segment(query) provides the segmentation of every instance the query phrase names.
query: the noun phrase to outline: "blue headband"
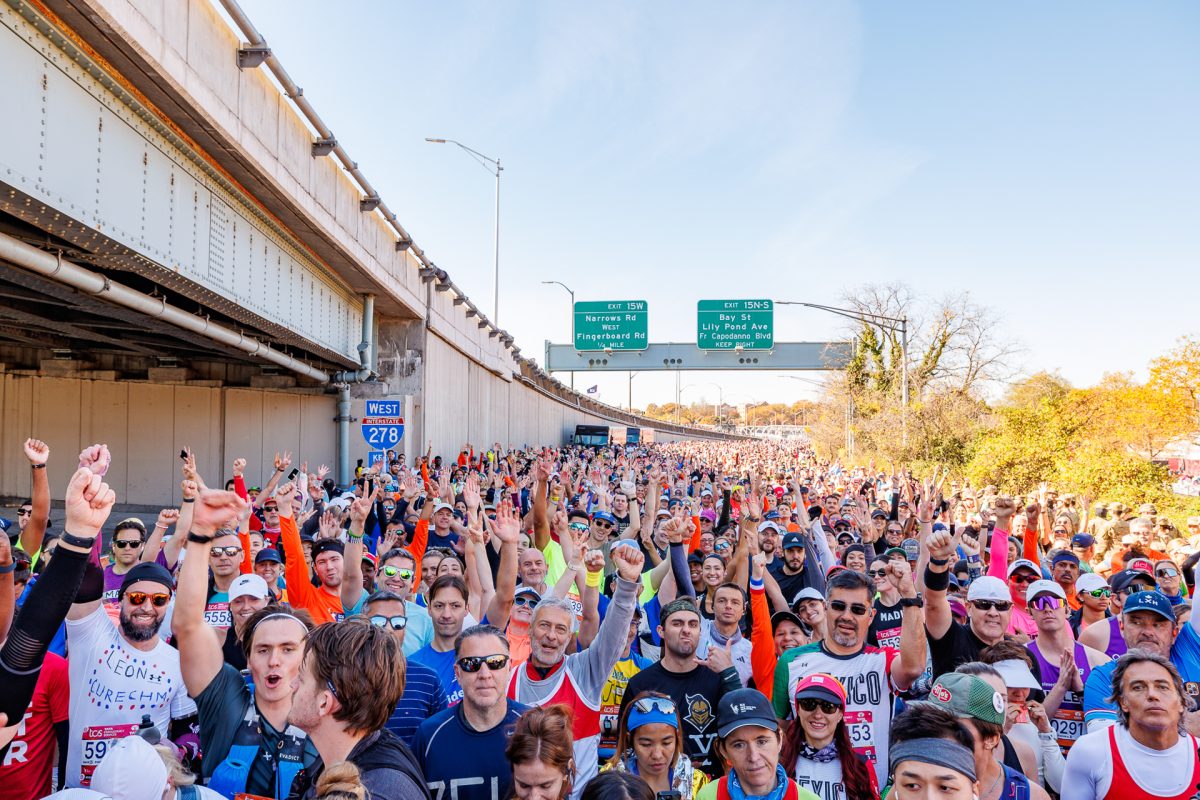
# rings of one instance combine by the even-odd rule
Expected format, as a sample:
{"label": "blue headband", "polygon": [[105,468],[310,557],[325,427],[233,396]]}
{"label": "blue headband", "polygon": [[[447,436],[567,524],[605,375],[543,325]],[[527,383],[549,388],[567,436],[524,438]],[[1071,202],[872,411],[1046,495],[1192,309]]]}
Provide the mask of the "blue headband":
{"label": "blue headband", "polygon": [[652,724],[665,724],[677,729],[677,719],[675,714],[668,714],[655,709],[648,712],[641,712],[635,707],[631,707],[627,719],[627,731],[632,732],[643,725]]}

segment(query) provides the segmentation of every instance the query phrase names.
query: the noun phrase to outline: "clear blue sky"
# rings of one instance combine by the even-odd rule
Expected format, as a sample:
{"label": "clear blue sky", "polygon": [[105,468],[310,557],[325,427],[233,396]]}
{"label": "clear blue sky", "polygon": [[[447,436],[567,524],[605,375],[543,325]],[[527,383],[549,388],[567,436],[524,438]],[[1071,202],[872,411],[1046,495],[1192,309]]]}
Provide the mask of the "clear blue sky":
{"label": "clear blue sky", "polygon": [[[1105,371],[1137,370],[1185,334],[1200,334],[1200,2],[839,3],[449,2],[242,0],[243,6],[298,83],[427,253],[484,309],[491,310],[492,178],[458,149],[424,143],[424,136],[454,138],[503,161],[500,323],[539,361],[543,340],[569,341],[567,294],[539,281],[562,280],[582,299],[646,299],[653,341],[693,341],[698,298],[766,297],[832,303],[859,283],[901,280],[925,296],[964,292],[1002,316],[1004,332],[1024,345],[1024,370],[1057,369],[1078,385],[1096,381]],[[717,399],[709,381],[722,383],[727,401],[787,401],[812,394],[805,385],[769,374],[694,373],[684,400]],[[778,309],[776,340],[821,340],[845,334],[840,320],[811,310]],[[645,373],[634,380],[634,405],[673,399],[674,375]],[[599,384],[605,402],[625,403],[626,376],[578,374],[576,387]]]}

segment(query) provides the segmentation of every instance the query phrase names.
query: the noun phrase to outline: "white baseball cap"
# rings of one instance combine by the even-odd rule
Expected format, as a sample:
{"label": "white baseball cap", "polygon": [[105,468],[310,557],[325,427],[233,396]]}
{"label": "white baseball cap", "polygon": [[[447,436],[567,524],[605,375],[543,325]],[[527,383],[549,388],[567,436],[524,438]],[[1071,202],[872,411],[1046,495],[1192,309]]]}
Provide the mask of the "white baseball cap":
{"label": "white baseball cap", "polygon": [[1076,581],[1075,586],[1077,592],[1088,592],[1109,587],[1108,582],[1101,576],[1095,573],[1082,573]]}
{"label": "white baseball cap", "polygon": [[1027,601],[1030,602],[1039,595],[1048,593],[1053,595],[1061,600],[1066,600],[1065,592],[1057,582],[1042,579],[1035,581],[1029,585],[1026,594]]}
{"label": "white baseball cap", "polygon": [[972,581],[968,587],[967,601],[983,600],[1011,602],[1011,595],[1005,582],[994,576],[986,575]]}
{"label": "white baseball cap", "polygon": [[1009,567],[1007,573],[1009,579],[1019,568],[1025,568],[1030,570],[1040,576],[1042,572],[1039,566],[1033,562],[1027,559],[1016,559]]}
{"label": "white baseball cap", "polygon": [[262,577],[254,573],[240,574],[231,584],[228,591],[229,602],[243,596],[250,596],[259,599],[267,599],[269,595],[268,586]]}
{"label": "white baseball cap", "polygon": [[136,735],[130,735],[109,746],[106,754],[92,775],[91,787],[96,791],[113,798],[124,800],[160,800],[167,785],[168,771],[160,755],[146,740]]}

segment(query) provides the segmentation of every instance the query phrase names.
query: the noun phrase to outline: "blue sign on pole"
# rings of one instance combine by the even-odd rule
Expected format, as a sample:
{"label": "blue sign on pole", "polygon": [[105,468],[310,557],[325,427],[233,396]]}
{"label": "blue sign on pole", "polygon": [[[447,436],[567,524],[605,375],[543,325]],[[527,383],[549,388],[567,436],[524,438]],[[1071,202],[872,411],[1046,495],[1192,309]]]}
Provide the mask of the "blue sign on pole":
{"label": "blue sign on pole", "polygon": [[368,453],[367,464],[367,468],[369,469],[373,467],[378,463],[384,462],[386,455],[384,451],[373,450]]}
{"label": "blue sign on pole", "polygon": [[401,402],[397,400],[366,400],[366,413],[361,421],[361,429],[365,440],[372,449],[383,450],[394,448],[401,442],[404,430],[404,421],[401,415]]}

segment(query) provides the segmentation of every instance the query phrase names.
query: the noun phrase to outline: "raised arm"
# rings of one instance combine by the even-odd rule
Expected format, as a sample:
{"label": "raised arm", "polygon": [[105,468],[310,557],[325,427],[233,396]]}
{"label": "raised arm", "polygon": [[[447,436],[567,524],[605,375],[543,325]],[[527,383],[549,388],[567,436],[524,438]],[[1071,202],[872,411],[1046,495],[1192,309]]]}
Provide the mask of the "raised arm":
{"label": "raised arm", "polygon": [[178,516],[175,523],[177,534],[163,545],[163,553],[168,569],[174,569],[178,563],[180,554],[186,542],[186,534],[190,529],[193,517],[194,503],[199,494],[199,489],[195,482],[186,479],[181,482],[182,498]]}
{"label": "raised arm", "polygon": [[487,608],[487,616],[489,623],[502,630],[506,626],[510,616],[517,582],[517,552],[520,535],[520,521],[519,510],[514,507],[511,502],[506,501],[497,505],[497,514],[493,529],[493,535],[500,543],[500,559],[496,576],[495,592]]}
{"label": "raised arm", "polygon": [[147,540],[140,558],[141,562],[155,562],[161,550],[163,538],[170,527],[177,524],[179,517],[179,510],[173,509],[162,509],[159,513],[153,530]]}
{"label": "raised arm", "polygon": [[46,466],[50,452],[49,447],[40,440],[30,438],[24,442],[24,452],[30,463],[32,487],[31,497],[32,503],[32,514],[20,536],[20,548],[32,558],[36,558],[40,551],[48,524],[51,501],[49,483],[46,471]]}
{"label": "raised arm", "polygon": [[354,499],[350,507],[350,525],[348,535],[348,542],[345,548],[343,579],[340,588],[340,597],[343,608],[347,610],[354,608],[362,597],[363,587],[362,561],[364,549],[364,525],[373,501],[373,494]]}
{"label": "raised arm", "polygon": [[766,555],[760,551],[753,556],[749,588],[750,600],[751,634],[751,667],[755,685],[770,699],[773,691],[775,666],[777,662],[764,581],[766,574]]}
{"label": "raised arm", "polygon": [[987,574],[1007,581],[1008,532],[1011,528],[1011,521],[1015,508],[1012,498],[1008,497],[997,497],[993,503],[993,508],[996,518],[995,527],[992,533],[990,545],[990,562],[988,567]]}
{"label": "raised arm", "polygon": [[534,546],[544,551],[551,539],[551,534],[548,511],[548,483],[553,464],[552,458],[542,454],[538,459],[535,466],[535,484],[533,492],[533,510]]}
{"label": "raised arm", "polygon": [[616,588],[612,600],[594,641],[589,647],[574,656],[569,664],[575,675],[581,682],[581,690],[599,692],[612,671],[613,667],[624,651],[637,594],[641,587],[640,578],[644,557],[640,551],[628,545],[623,545],[610,550],[610,557],[617,568]]}
{"label": "raised arm", "polygon": [[[106,456],[107,448],[102,445],[91,447],[80,456],[81,467],[74,475],[68,488],[65,503],[66,521],[64,527],[64,535],[60,539],[59,548],[70,546],[68,536],[91,539],[97,538],[115,503],[115,493],[102,479],[102,471],[106,471],[109,461],[104,455],[96,457],[97,448],[102,448]],[[94,598],[90,596],[84,601],[71,604],[66,619],[82,619],[95,611],[100,606],[103,589],[101,581],[100,590]],[[44,575],[39,585],[47,581]],[[90,553],[95,553],[94,546]]]}
{"label": "raised arm", "polygon": [[223,664],[222,641],[216,630],[205,623],[204,612],[207,599],[209,548],[216,531],[233,520],[246,503],[233,492],[205,490],[198,497],[189,532],[179,536],[187,539],[187,553],[179,572],[172,623],[172,631],[179,650],[182,675],[190,696],[197,697],[217,675]]}
{"label": "raised arm", "polygon": [[947,594],[951,561],[955,553],[953,539],[947,531],[940,531],[931,534],[928,540],[929,562],[925,569],[924,583],[925,587],[925,627],[930,637],[938,641],[946,635],[953,621]]}
{"label": "raised arm", "polygon": [[[922,609],[914,605],[908,605],[902,609],[902,618],[899,656],[892,664],[891,675],[894,685],[902,691],[907,690],[922,674],[926,666],[927,646]],[[906,561],[891,560],[886,567],[888,580],[898,591],[902,602],[915,599],[917,594],[910,567]]]}
{"label": "raised arm", "polygon": [[274,457],[274,472],[264,487],[260,497],[270,497],[274,496],[275,490],[281,479],[290,465],[291,465],[292,455],[290,451],[285,451],[282,455],[277,452]]}

